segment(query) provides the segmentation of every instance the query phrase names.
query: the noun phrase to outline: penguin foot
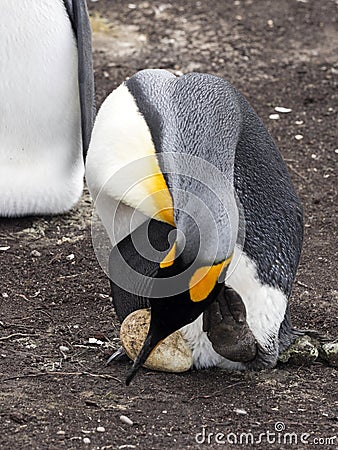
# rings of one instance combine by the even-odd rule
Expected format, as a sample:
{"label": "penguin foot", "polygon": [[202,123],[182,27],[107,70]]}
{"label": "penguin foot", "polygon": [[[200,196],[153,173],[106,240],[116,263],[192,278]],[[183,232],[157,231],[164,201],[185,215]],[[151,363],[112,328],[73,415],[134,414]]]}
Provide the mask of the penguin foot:
{"label": "penguin foot", "polygon": [[206,332],[214,350],[220,355],[232,361],[239,362],[247,362],[251,361],[256,357],[257,351],[257,343],[246,321],[246,311],[244,303],[238,293],[229,287],[224,287],[216,300],[203,312],[203,331]]}
{"label": "penguin foot", "polygon": [[279,361],[283,363],[290,363],[298,365],[304,364],[308,365],[317,362],[322,362],[338,368],[338,340],[333,341],[331,342],[326,339],[323,341],[320,336],[313,333],[309,333],[302,336],[295,340],[293,344],[279,356]]}
{"label": "penguin foot", "polygon": [[[192,367],[193,363],[192,353],[180,331],[176,331],[158,344],[151,353],[145,362],[144,367],[154,370],[168,372],[183,372],[188,370]],[[150,309],[141,309],[133,312],[126,317],[121,326],[120,337],[123,348],[126,354],[134,361],[142,348],[148,332],[150,323]]]}

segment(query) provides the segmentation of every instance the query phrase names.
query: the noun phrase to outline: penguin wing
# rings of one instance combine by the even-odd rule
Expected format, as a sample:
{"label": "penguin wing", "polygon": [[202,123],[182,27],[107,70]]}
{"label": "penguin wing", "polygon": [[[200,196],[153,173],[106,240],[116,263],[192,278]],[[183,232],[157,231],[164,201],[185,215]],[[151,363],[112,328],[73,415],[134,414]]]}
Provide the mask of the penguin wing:
{"label": "penguin wing", "polygon": [[80,100],[81,114],[83,154],[85,160],[89,144],[95,116],[95,98],[94,79],[92,57],[91,29],[87,7],[86,0],[63,0],[71,22],[77,42],[78,54],[78,76]]}
{"label": "penguin wing", "polygon": [[114,308],[121,323],[129,314],[138,309],[146,308],[150,307],[147,290],[150,286],[153,277],[157,272],[159,264],[168,250],[169,242],[168,235],[174,228],[167,223],[152,219],[149,219],[118,243],[111,251],[109,259],[109,274]]}

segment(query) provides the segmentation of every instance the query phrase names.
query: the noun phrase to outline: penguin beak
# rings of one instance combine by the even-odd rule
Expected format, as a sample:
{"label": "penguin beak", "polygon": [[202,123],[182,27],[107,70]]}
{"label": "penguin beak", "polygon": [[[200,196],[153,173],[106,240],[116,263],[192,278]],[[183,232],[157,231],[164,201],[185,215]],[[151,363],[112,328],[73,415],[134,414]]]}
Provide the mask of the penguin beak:
{"label": "penguin beak", "polygon": [[216,296],[220,285],[215,286],[215,296],[212,296],[206,301],[195,304],[190,301],[188,292],[184,292],[174,297],[150,299],[151,311],[151,316],[149,330],[142,348],[126,377],[126,385],[129,385],[139,369],[146,361],[149,356],[156,347],[168,336],[189,323],[193,322],[197,318]]}
{"label": "penguin beak", "polygon": [[[222,287],[222,283],[217,282],[222,269],[228,265],[231,259],[231,258],[218,265],[210,266],[208,272],[204,274],[206,268],[200,268],[196,270],[186,270],[187,276],[187,289],[179,294],[172,296],[159,298],[156,294],[156,279],[154,279],[154,286],[151,297],[149,300],[151,308],[151,319],[148,333],[142,348],[126,377],[126,385],[129,385],[139,369],[146,361],[153,350],[168,336],[177,330],[192,322],[212,303],[219,293]],[[182,266],[177,258],[172,265],[162,265],[158,273],[157,278],[164,279],[182,270]]]}
{"label": "penguin beak", "polygon": [[138,371],[140,367],[144,364],[149,356],[152,352],[162,341],[164,339],[172,333],[167,327],[164,327],[159,324],[159,317],[151,313],[151,318],[149,330],[146,338],[142,348],[140,352],[134,362],[126,377],[126,385],[128,386]]}
{"label": "penguin beak", "polygon": [[142,348],[140,352],[137,356],[132,367],[127,374],[126,381],[126,385],[129,386],[129,385],[136,374],[146,361],[151,352],[157,347],[166,336],[161,337],[160,331],[158,327],[152,325],[153,321],[151,319],[151,322],[148,334]]}

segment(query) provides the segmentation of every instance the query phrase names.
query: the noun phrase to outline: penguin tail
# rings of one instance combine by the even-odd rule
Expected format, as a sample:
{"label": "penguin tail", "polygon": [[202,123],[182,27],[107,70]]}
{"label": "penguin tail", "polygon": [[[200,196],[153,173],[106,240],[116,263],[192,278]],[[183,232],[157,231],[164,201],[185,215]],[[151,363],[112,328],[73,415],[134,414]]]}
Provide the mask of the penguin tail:
{"label": "penguin tail", "polygon": [[304,329],[300,330],[293,327],[291,321],[290,316],[289,305],[288,307],[285,316],[280,328],[279,333],[279,354],[281,354],[291,346],[299,337],[306,336],[310,337],[312,339],[317,340],[321,344],[323,344],[330,341],[330,339],[317,331],[312,329]]}

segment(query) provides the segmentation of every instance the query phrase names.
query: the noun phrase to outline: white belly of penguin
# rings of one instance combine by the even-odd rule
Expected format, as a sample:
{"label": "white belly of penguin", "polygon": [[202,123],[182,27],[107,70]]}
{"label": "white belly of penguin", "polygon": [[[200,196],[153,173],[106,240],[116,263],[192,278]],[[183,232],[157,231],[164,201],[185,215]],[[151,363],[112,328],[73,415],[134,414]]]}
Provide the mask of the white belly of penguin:
{"label": "white belly of penguin", "polygon": [[29,214],[62,212],[70,208],[78,199],[82,192],[83,168],[81,142],[81,128],[79,95],[77,73],[77,47],[69,19],[62,1],[50,0],[3,0],[1,4],[0,27],[0,99],[0,216],[11,216]]}

